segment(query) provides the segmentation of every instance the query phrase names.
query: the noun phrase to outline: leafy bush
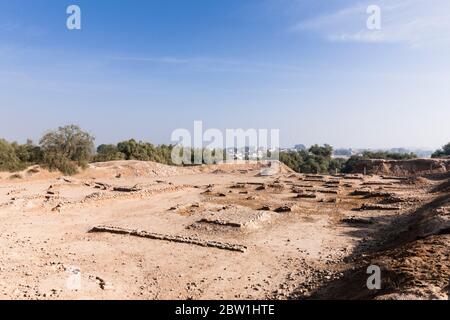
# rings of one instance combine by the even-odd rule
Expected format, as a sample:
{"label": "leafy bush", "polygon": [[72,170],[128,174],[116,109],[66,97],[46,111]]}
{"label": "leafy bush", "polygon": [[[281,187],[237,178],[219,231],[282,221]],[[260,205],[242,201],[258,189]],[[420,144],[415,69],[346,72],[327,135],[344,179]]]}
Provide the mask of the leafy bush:
{"label": "leafy bush", "polygon": [[25,169],[27,165],[17,156],[16,151],[14,145],[7,142],[6,140],[0,139],[0,171],[11,171],[9,172],[19,171]]}
{"label": "leafy bush", "polygon": [[436,158],[449,157],[450,155],[450,143],[448,143],[439,150],[432,154],[432,158]]}
{"label": "leafy bush", "polygon": [[344,173],[351,173],[359,161],[363,160],[364,158],[361,156],[351,156],[345,163],[341,171]]}
{"label": "leafy bush", "polygon": [[118,147],[116,145],[108,144],[110,145],[101,144],[97,149],[97,153],[94,157],[94,162],[105,162],[119,160],[124,160],[126,155],[119,151]]}
{"label": "leafy bush", "polygon": [[172,164],[171,157],[173,146],[169,145],[164,145],[156,146],[150,143],[140,141],[139,143],[133,139],[129,140],[118,143],[117,147],[118,151],[124,155],[126,160],[152,161],[170,165]]}
{"label": "leafy bush", "polygon": [[15,142],[11,143],[15,150],[15,152],[20,161],[27,164],[36,164],[41,162],[42,160],[42,152],[40,147],[33,144],[32,140],[28,140],[26,144],[20,145]]}
{"label": "leafy bush", "polygon": [[60,170],[62,173],[70,175],[74,174],[78,171],[78,167],[85,168],[92,158],[94,146],[93,142],[94,138],[87,133],[82,131],[78,126],[70,125],[69,126],[61,127],[54,131],[48,133],[44,135],[40,142],[42,153],[42,158],[43,164],[47,166],[50,170]]}
{"label": "leafy bush", "polygon": [[362,158],[363,159],[375,159],[396,160],[408,160],[412,159],[417,158],[417,155],[413,153],[405,153],[385,152],[384,151],[376,152],[367,151],[363,153]]}
{"label": "leafy bush", "polygon": [[329,145],[325,144],[324,146],[314,145],[307,150],[290,151],[286,152],[281,152],[279,156],[281,161],[295,171],[303,173],[331,173],[340,172],[341,168],[343,165],[343,160],[332,158],[333,148]]}

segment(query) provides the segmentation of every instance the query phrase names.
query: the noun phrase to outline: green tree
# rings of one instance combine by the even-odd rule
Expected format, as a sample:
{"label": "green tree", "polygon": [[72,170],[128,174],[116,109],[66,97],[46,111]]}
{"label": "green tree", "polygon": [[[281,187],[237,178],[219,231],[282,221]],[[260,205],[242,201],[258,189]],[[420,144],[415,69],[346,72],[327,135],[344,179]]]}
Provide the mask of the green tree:
{"label": "green tree", "polygon": [[333,151],[333,149],[331,145],[325,144],[324,146],[320,146],[316,144],[309,148],[309,152],[314,155],[325,158],[331,158]]}
{"label": "green tree", "polygon": [[11,171],[11,172],[23,170],[26,166],[25,162],[22,162],[15,152],[14,146],[3,139],[0,139],[0,171]]}
{"label": "green tree", "polygon": [[448,143],[440,149],[436,151],[436,152],[432,154],[432,158],[437,158],[446,157],[450,156],[450,143]]}
{"label": "green tree", "polygon": [[367,151],[363,152],[362,157],[364,159],[375,159],[396,160],[407,160],[417,158],[417,155],[413,153],[406,153],[388,152],[382,151],[374,152],[370,151]]}
{"label": "green tree", "polygon": [[124,160],[126,155],[119,151],[118,147],[116,145],[108,144],[101,144],[97,149],[97,153],[94,157],[94,162],[103,162],[119,160]]}
{"label": "green tree", "polygon": [[50,170],[59,170],[65,174],[73,174],[77,173],[79,167],[85,168],[92,158],[94,147],[94,138],[86,132],[82,131],[77,125],[69,125],[64,127],[60,127],[56,130],[48,133],[43,136],[40,142],[42,152],[43,162]]}
{"label": "green tree", "polygon": [[15,152],[20,161],[29,165],[33,164],[37,164],[42,162],[42,152],[40,147],[35,145],[34,144],[32,140],[28,139],[26,143],[21,145],[16,143],[17,142],[13,142],[12,145],[15,150]]}
{"label": "green tree", "polygon": [[172,164],[171,157],[173,146],[171,145],[164,145],[156,146],[150,143],[141,141],[139,142],[133,139],[129,140],[118,143],[117,147],[118,151],[124,155],[126,160],[152,161],[165,164]]}
{"label": "green tree", "polygon": [[288,166],[295,171],[303,173],[334,173],[340,170],[343,165],[342,160],[332,159],[333,150],[332,146],[325,144],[324,146],[314,145],[307,150],[302,150],[283,152],[280,153],[280,161]]}

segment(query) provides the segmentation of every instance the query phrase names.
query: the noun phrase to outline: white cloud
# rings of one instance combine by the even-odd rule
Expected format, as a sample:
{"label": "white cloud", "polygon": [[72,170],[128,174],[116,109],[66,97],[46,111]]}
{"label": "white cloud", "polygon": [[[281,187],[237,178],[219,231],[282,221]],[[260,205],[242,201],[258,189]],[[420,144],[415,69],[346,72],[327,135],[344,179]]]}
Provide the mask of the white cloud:
{"label": "white cloud", "polygon": [[[300,32],[315,32],[331,41],[354,42],[363,42],[404,43],[414,47],[436,45],[450,46],[450,0],[388,0],[374,1],[367,0],[342,10],[306,21],[300,22],[293,30]],[[370,30],[365,26],[369,16],[366,12],[368,5],[378,5],[381,9],[381,30]]]}

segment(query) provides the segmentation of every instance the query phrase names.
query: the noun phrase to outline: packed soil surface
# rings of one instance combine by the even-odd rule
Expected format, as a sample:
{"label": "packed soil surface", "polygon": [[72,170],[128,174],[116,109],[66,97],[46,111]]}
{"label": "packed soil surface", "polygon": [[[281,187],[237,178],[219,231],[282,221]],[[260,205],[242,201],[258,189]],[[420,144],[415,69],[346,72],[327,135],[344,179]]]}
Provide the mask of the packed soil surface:
{"label": "packed soil surface", "polygon": [[[377,299],[449,299],[450,200],[449,175],[443,174],[406,178],[372,175],[308,175],[295,173],[279,163],[240,163],[179,168],[147,162],[120,161],[89,165],[88,169],[70,178],[35,166],[19,173],[0,173],[0,299]],[[382,285],[380,290],[369,290],[366,285],[369,265],[380,265]]]}

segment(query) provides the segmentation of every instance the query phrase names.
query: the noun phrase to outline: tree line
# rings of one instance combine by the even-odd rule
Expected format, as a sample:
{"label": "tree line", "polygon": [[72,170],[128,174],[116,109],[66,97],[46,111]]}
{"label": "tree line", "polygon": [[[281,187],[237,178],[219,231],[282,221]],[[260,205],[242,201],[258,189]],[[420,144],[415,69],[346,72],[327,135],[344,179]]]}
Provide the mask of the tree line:
{"label": "tree line", "polygon": [[76,174],[81,169],[86,168],[90,162],[101,162],[117,160],[133,160],[152,161],[167,164],[171,164],[171,156],[172,146],[162,145],[156,146],[152,144],[144,142],[137,142],[133,139],[121,142],[116,145],[100,145],[95,151],[94,142],[94,137],[88,133],[82,130],[77,125],[69,125],[47,133],[42,137],[37,145],[29,139],[26,144],[10,143],[3,139],[0,139],[0,171],[10,171],[12,172],[24,170],[27,166],[38,164],[52,171],[58,170],[65,174],[70,175]]}
{"label": "tree line", "polygon": [[333,152],[332,146],[325,144],[324,146],[314,145],[307,150],[285,151],[280,153],[279,157],[281,162],[282,162],[295,171],[303,173],[333,173],[340,172],[346,160],[341,158],[332,158]]}
{"label": "tree line", "polygon": [[441,148],[432,154],[432,158],[446,158],[450,157],[450,142]]}
{"label": "tree line", "polygon": [[[151,161],[169,165],[173,165],[172,156],[173,145],[157,145],[132,139],[113,144],[103,144],[94,149],[94,137],[75,125],[68,125],[46,133],[36,145],[30,139],[24,144],[12,143],[0,138],[0,171],[21,171],[31,165],[38,164],[50,170],[58,170],[65,174],[72,175],[84,168],[91,162],[103,162],[119,160],[130,160]],[[326,144],[322,146],[314,145],[308,149],[295,151],[284,151],[279,153],[279,160],[295,171],[305,173],[322,173],[351,172],[357,162],[364,159],[392,159],[397,160],[418,158],[414,153],[365,152],[361,155],[353,156],[348,159],[333,158],[333,147]],[[434,158],[450,156],[450,143],[433,154]]]}

